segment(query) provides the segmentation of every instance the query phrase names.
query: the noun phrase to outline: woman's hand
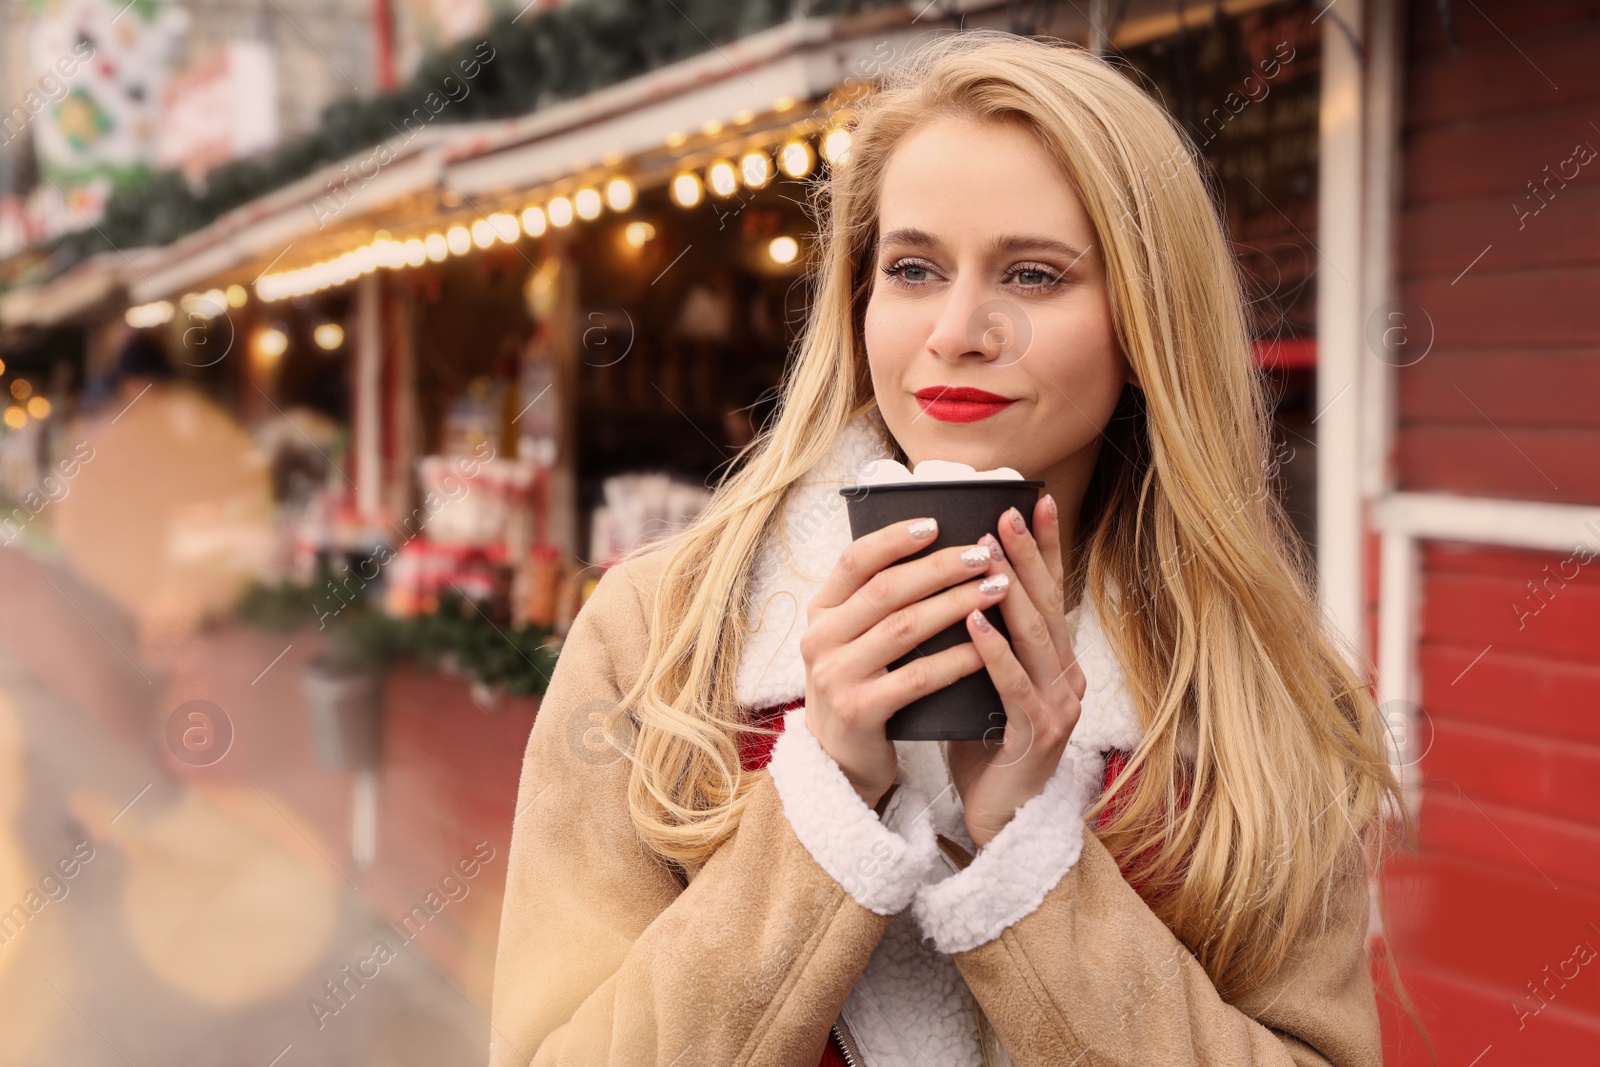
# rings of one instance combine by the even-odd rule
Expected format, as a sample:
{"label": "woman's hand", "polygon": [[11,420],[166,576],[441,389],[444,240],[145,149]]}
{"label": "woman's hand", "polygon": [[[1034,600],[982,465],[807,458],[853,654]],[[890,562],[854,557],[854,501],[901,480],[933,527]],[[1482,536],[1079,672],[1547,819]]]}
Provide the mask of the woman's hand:
{"label": "woman's hand", "polygon": [[949,741],[949,763],[954,784],[963,801],[965,822],[974,844],[980,849],[1007,824],[1020,806],[1040,793],[1055,772],[1078,720],[1087,683],[1071,645],[1065,614],[1060,526],[1053,499],[1048,494],[1035,504],[1033,523],[1038,539],[1021,527],[1021,515],[1012,508],[999,522],[1002,549],[989,569],[1010,576],[1013,590],[1000,606],[1011,644],[978,613],[968,615],[967,627],[1002,698],[1007,717],[1003,740]]}
{"label": "woman's hand", "polygon": [[933,519],[900,521],[856,539],[846,548],[807,609],[807,627],[798,644],[806,669],[805,723],[825,751],[839,766],[871,809],[895,780],[898,768],[895,747],[886,735],[886,721],[907,703],[984,667],[984,659],[971,641],[914,660],[890,672],[886,666],[972,611],[1001,602],[1010,579],[997,573],[986,576],[993,559],[984,546],[952,546],[906,563],[888,564],[927,545],[937,531]]}

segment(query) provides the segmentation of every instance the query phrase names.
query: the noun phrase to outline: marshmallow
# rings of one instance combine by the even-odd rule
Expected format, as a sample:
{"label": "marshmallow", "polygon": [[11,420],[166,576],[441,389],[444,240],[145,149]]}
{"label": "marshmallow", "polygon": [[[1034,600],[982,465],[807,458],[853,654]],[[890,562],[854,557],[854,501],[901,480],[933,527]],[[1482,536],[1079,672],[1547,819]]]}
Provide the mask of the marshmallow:
{"label": "marshmallow", "polygon": [[869,461],[861,467],[857,481],[858,485],[869,485],[925,481],[1023,480],[1023,475],[1012,468],[1004,467],[979,472],[969,465],[961,462],[931,459],[918,462],[913,473],[905,465],[891,458],[880,458]]}

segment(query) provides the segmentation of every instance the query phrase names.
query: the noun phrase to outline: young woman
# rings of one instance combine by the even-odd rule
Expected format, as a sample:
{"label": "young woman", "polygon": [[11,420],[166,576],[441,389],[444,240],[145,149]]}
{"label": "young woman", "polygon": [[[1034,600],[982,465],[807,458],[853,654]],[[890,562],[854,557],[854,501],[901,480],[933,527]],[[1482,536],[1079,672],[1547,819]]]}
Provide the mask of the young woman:
{"label": "young woman", "polygon": [[[571,628],[527,749],[513,834],[494,988],[493,1065],[852,1065],[1287,1064],[1367,1067],[1381,1063],[1379,1019],[1366,951],[1370,866],[1383,851],[1387,810],[1404,815],[1371,696],[1323,628],[1290,527],[1269,490],[1269,432],[1228,243],[1181,131],[1128,77],[1079,48],[981,31],[939,39],[899,60],[857,115],[849,159],[830,174],[815,304],[774,418],[692,528],[610,568]],[[1027,524],[1010,514],[981,542],[903,560],[928,542],[929,522],[902,522],[852,541],[840,488],[879,457],[1012,467],[1047,484]],[[1009,713],[1003,742],[890,742],[884,724],[906,702],[978,669],[989,672]],[[891,671],[887,663],[964,617],[971,641]],[[975,610],[999,605],[1009,643]]]}

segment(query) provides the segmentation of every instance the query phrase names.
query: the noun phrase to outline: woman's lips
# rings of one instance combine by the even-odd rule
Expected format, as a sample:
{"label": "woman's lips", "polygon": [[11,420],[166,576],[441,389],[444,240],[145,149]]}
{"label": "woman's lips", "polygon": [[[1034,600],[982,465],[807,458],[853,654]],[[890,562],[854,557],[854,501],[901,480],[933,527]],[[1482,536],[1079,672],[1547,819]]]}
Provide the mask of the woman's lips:
{"label": "woman's lips", "polygon": [[1010,406],[1015,400],[980,390],[963,387],[929,387],[914,394],[925,413],[941,421],[956,423],[975,422],[992,416]]}

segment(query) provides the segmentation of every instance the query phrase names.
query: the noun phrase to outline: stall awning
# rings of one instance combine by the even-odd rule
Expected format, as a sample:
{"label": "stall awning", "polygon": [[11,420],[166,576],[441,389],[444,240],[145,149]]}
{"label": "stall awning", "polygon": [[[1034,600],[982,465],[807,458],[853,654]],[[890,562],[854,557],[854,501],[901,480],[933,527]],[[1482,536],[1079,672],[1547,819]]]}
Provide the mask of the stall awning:
{"label": "stall awning", "polygon": [[329,189],[372,157],[377,147],[328,167],[235,210],[161,250],[154,263],[128,282],[132,302],[145,303],[212,286],[220,276],[247,270],[252,275],[298,266],[326,250],[344,229],[373,230],[374,216],[414,197],[437,197],[440,202],[473,205],[478,199],[505,196],[612,161],[656,153],[675,159],[662,138],[671,131],[697,132],[709,119],[751,113],[770,116],[779,102],[793,105],[776,117],[787,125],[805,114],[795,109],[877,69],[886,45],[896,54],[915,36],[928,30],[908,7],[852,16],[795,20],[619,84],[512,119],[425,129],[411,139],[397,136],[384,144],[394,157],[344,201],[334,218],[328,217]]}
{"label": "stall awning", "polygon": [[[259,263],[263,267],[292,255],[297,244],[316,244],[351,220],[405,196],[436,187],[442,175],[447,146],[474,137],[476,126],[463,125],[452,127],[424,127],[408,136],[399,136],[318,171],[217,218],[214,222],[162,248],[152,262],[129,282],[129,294],[135,304],[171,297],[191,289],[206,288],[212,278]],[[373,165],[384,153],[390,158],[380,166]]]}
{"label": "stall awning", "polygon": [[129,276],[137,278],[158,253],[153,249],[132,249],[125,252],[99,253],[46,283],[13,291],[0,298],[0,328],[9,329],[45,328],[86,319],[105,307],[120,304],[124,298],[124,285]]}
{"label": "stall awning", "polygon": [[[928,32],[908,6],[853,17],[796,20],[636,78],[512,121],[459,150],[445,173],[450,186],[467,197],[490,196],[557,180],[615,157],[638,157],[662,150],[664,133],[696,133],[708,119],[774,112],[777,105],[805,106],[856,79],[869,78],[916,35]],[[777,116],[786,126],[804,115],[787,108]]]}

